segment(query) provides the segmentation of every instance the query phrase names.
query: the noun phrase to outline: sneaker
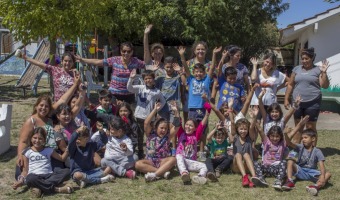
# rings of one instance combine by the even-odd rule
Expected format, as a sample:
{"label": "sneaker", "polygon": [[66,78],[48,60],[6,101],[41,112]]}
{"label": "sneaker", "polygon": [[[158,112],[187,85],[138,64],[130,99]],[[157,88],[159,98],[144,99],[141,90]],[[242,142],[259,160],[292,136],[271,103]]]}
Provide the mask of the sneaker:
{"label": "sneaker", "polygon": [[183,183],[187,183],[191,181],[190,176],[187,172],[183,172],[181,176],[181,178],[183,182]]}
{"label": "sneaker", "polygon": [[145,181],[147,182],[151,182],[157,180],[156,174],[154,173],[147,172],[149,173],[145,174]]}
{"label": "sneaker", "polygon": [[249,181],[249,188],[253,188],[255,186],[253,182],[251,181]]}
{"label": "sneaker", "polygon": [[273,188],[277,189],[281,189],[282,185],[282,181],[278,179],[275,179],[274,183],[272,185]]}
{"label": "sneaker", "polygon": [[115,178],[112,174],[109,174],[105,176],[106,177],[101,178],[101,183],[113,182]]}
{"label": "sneaker", "polygon": [[315,185],[309,185],[311,186],[306,186],[306,191],[310,194],[314,196],[316,196],[318,193],[319,187]]}
{"label": "sneaker", "polygon": [[218,168],[216,168],[215,172],[215,176],[218,178],[222,177],[221,176],[221,170]]}
{"label": "sneaker", "polygon": [[38,188],[31,188],[31,192],[32,196],[36,198],[40,198],[42,195],[42,193],[40,189]]}
{"label": "sneaker", "polygon": [[295,186],[294,182],[289,180],[287,180],[287,181],[281,188],[285,190],[290,190],[294,188]]}
{"label": "sneaker", "polygon": [[207,178],[212,182],[218,182],[218,180],[214,173],[212,172],[208,172],[207,174]]}
{"label": "sneaker", "polygon": [[199,176],[193,176],[192,180],[194,183],[203,185],[204,184],[208,181],[207,180],[205,177]]}
{"label": "sneaker", "polygon": [[130,179],[135,179],[136,177],[136,172],[135,171],[130,169],[131,170],[127,170],[125,174],[126,177]]}
{"label": "sneaker", "polygon": [[261,187],[267,187],[268,185],[268,184],[265,180],[264,178],[260,177],[252,177],[251,180],[256,186]]}
{"label": "sneaker", "polygon": [[242,181],[242,186],[245,187],[249,185],[249,181],[248,174],[247,174],[243,176]]}
{"label": "sneaker", "polygon": [[168,172],[165,172],[163,176],[165,180],[166,178],[166,180],[170,179],[170,171],[166,171]]}
{"label": "sneaker", "polygon": [[80,182],[79,180],[79,185],[80,189],[84,188],[86,186],[86,182],[82,180]]}
{"label": "sneaker", "polygon": [[59,193],[70,194],[74,192],[72,191],[74,191],[72,186],[64,185],[66,186],[61,187],[57,188],[59,187],[56,187],[57,190],[55,191]]}

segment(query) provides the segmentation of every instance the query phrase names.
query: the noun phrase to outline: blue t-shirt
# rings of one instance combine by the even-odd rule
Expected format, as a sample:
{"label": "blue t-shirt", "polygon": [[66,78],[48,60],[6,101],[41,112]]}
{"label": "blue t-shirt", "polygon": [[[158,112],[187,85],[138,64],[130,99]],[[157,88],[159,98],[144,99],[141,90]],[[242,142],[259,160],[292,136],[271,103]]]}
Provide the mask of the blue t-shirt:
{"label": "blue t-shirt", "polygon": [[238,87],[236,86],[237,84],[232,85],[226,82],[221,85],[220,86],[220,92],[219,99],[217,107],[218,109],[221,107],[222,103],[227,102],[229,98],[233,98],[234,99],[233,104],[233,108],[236,112],[240,112],[242,108],[242,104],[241,97],[246,95],[242,87],[240,86]]}
{"label": "blue t-shirt", "polygon": [[211,143],[208,143],[208,147],[210,148],[210,158],[214,158],[220,156],[224,156],[222,155],[226,156],[227,155],[226,151],[228,146],[229,146],[227,139],[226,138],[222,144],[218,144],[215,139],[216,138],[213,138]]}
{"label": "blue t-shirt", "polygon": [[212,80],[207,74],[203,79],[199,80],[196,80],[194,76],[190,75],[191,76],[187,78],[187,82],[189,87],[189,89],[188,108],[203,108],[204,102],[204,101],[201,96],[202,96],[203,93],[207,94],[207,97],[210,98],[210,85]]}

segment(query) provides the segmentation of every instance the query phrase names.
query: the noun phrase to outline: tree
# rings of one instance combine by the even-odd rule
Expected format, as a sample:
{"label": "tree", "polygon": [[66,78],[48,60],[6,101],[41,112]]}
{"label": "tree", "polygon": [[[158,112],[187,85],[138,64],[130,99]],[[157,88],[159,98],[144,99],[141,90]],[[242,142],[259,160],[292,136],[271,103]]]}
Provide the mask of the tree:
{"label": "tree", "polygon": [[153,23],[154,27],[150,38],[151,42],[175,39],[180,42],[198,40],[205,40],[210,46],[236,44],[244,48],[245,57],[255,54],[270,46],[276,45],[277,38],[276,21],[276,17],[287,8],[289,4],[283,4],[281,0],[240,0],[236,1],[226,0],[140,0],[136,1],[104,0],[100,1],[90,0],[81,1],[75,0],[64,1],[56,0],[16,0],[1,0],[0,7],[1,14],[5,12],[4,21],[11,30],[15,30],[17,39],[27,42],[39,36],[48,37],[54,40],[57,36],[67,39],[74,39],[78,36],[84,37],[96,28],[101,32],[108,35],[112,44],[124,41],[131,41],[135,43],[141,43],[145,24]]}

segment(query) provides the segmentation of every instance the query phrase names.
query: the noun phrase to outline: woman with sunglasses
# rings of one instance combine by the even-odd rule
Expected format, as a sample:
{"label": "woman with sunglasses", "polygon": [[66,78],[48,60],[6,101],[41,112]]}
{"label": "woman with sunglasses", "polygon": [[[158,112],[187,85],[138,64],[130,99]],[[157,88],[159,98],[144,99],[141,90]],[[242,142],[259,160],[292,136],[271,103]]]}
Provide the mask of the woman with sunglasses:
{"label": "woman with sunglasses", "polygon": [[107,66],[112,67],[112,71],[110,84],[109,89],[111,93],[115,96],[117,100],[124,101],[128,103],[133,103],[135,99],[135,95],[127,90],[127,84],[130,74],[133,69],[137,69],[144,68],[145,66],[144,62],[135,57],[132,57],[133,53],[133,44],[129,42],[125,42],[120,45],[120,50],[121,56],[116,56],[105,59],[91,59],[81,58],[78,54],[75,59],[80,62],[92,65],[99,66]]}

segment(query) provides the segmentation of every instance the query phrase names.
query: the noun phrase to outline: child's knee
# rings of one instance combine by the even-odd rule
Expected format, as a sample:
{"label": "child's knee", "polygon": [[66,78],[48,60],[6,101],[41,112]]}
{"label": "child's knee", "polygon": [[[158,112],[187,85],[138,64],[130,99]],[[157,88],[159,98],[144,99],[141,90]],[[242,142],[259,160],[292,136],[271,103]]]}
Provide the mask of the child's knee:
{"label": "child's knee", "polygon": [[73,175],[73,179],[78,180],[83,180],[84,178],[84,174],[81,172],[75,172]]}

